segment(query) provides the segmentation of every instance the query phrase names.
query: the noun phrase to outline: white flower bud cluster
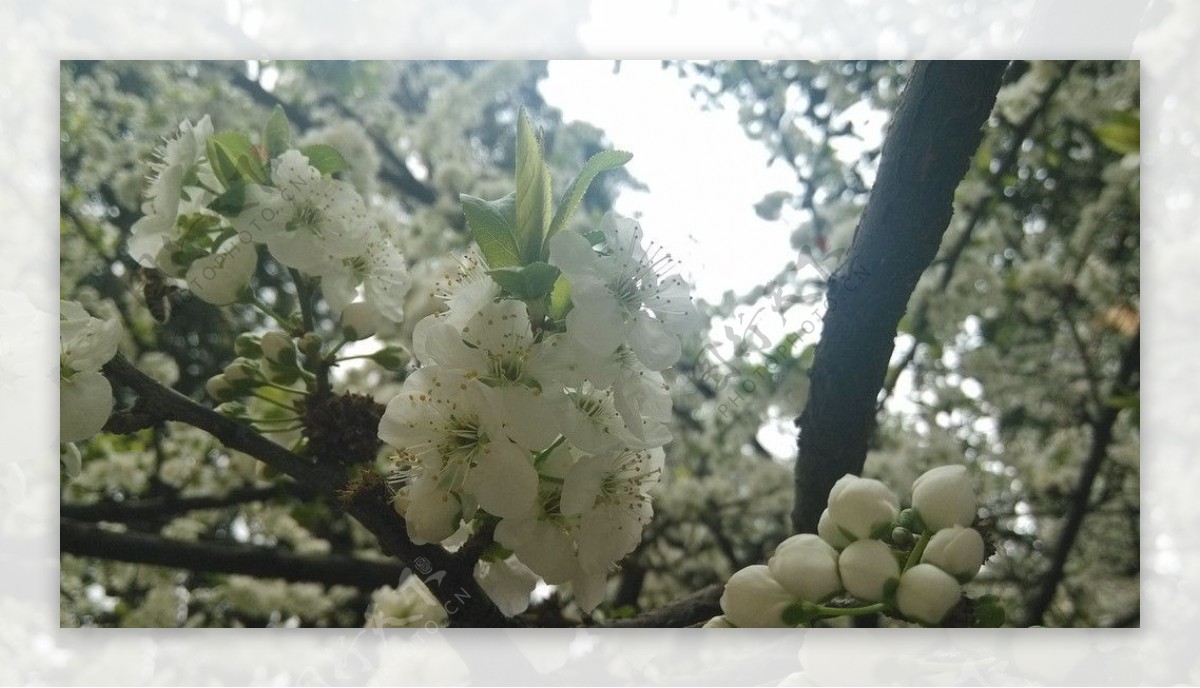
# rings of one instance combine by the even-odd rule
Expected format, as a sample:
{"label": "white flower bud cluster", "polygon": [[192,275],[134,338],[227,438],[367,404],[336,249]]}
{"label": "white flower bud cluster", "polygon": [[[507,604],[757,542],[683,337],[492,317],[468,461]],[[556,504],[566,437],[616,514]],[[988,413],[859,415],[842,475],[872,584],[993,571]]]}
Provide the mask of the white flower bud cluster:
{"label": "white flower bud cluster", "polygon": [[[804,534],[791,537],[779,545],[767,565],[754,565],[736,572],[727,583],[720,602],[724,614],[706,625],[710,627],[786,627],[809,623],[818,618],[880,611],[926,625],[938,625],[962,597],[961,585],[975,577],[984,562],[985,546],[980,532],[972,528],[976,508],[974,492],[964,465],[936,467],[917,478],[912,487],[912,510],[901,512],[897,496],[880,481],[847,475],[834,484],[818,526],[818,535]],[[836,607],[821,606],[834,598],[843,598]]]}
{"label": "white flower bud cluster", "polygon": [[[380,423],[379,437],[399,452],[390,482],[411,539],[418,543],[442,543],[464,529],[495,523],[494,540],[512,556],[508,561],[537,575],[507,579],[503,597],[511,602],[517,582],[529,593],[538,576],[552,586],[570,582],[578,607],[588,613],[603,600],[608,572],[637,546],[653,512],[648,491],[660,481],[672,402],[661,371],[674,364],[680,354],[679,327],[693,321],[695,312],[683,281],[658,275],[669,259],[645,250],[635,222],[610,215],[601,222],[602,252],[581,234],[563,230],[551,239],[549,260],[569,282],[572,308],[564,317],[546,317],[543,300],[515,298],[490,276],[483,258],[472,253],[461,259],[458,274],[448,274],[438,290],[448,309],[421,320],[413,332],[413,351],[420,367],[406,378],[401,392],[389,402]],[[525,606],[506,602],[500,607],[509,612]]]}
{"label": "white flower bud cluster", "polygon": [[349,318],[349,328],[358,339],[380,317],[399,322],[403,316],[403,301],[409,285],[408,267],[396,244],[373,220],[360,193],[349,183],[332,178],[331,173],[347,166],[340,153],[328,145],[291,148],[289,143],[275,143],[286,150],[267,150],[266,142],[253,147],[248,137],[231,131],[215,135],[207,115],[199,123],[183,122],[177,134],[157,150],[141,218],[133,226],[128,251],[145,267],[157,268],[172,278],[184,280],[193,295],[213,305],[228,305],[249,298],[248,286],[258,266],[258,247],[265,245],[270,255],[282,265],[319,280],[326,300],[335,315],[341,315],[353,303],[359,304]]}

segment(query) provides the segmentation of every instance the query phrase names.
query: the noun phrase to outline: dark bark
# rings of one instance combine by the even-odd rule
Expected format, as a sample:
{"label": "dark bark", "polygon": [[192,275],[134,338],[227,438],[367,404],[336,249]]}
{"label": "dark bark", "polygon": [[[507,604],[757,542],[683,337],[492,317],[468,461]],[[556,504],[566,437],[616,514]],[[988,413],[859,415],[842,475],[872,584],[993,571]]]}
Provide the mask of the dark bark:
{"label": "dark bark", "polygon": [[937,62],[917,63],[888,130],[877,179],[847,255],[828,283],[828,309],[812,366],[809,400],[800,418],[793,527],[798,532],[814,532],[832,484],[844,474],[861,472],[874,424],[877,398],[885,377],[898,326],[917,281],[934,258],[951,217],[953,196],[982,137],[982,126],[993,107],[1006,62]]}
{"label": "dark bark", "polygon": [[196,510],[224,508],[257,501],[267,501],[278,497],[294,495],[298,490],[295,486],[272,485],[263,487],[244,487],[232,490],[225,495],[215,496],[146,498],[121,502],[113,501],[101,501],[85,504],[61,503],[60,515],[64,518],[90,522],[137,522],[166,518]]}
{"label": "dark bark", "polygon": [[327,585],[344,585],[371,591],[384,585],[397,586],[407,575],[408,569],[398,561],[377,561],[337,555],[309,556],[296,554],[279,549],[244,545],[181,541],[141,532],[116,532],[63,517],[60,524],[61,552],[81,556],[94,557],[131,563],[286,580],[290,582],[315,582]]}

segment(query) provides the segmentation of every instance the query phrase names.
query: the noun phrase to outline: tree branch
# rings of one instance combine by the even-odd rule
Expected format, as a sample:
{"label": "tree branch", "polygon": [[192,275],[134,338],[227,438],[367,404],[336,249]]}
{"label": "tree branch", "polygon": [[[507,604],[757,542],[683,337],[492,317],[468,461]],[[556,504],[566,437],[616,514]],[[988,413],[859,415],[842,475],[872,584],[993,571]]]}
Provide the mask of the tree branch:
{"label": "tree branch", "polygon": [[408,538],[406,526],[390,504],[386,488],[378,475],[365,470],[353,481],[347,481],[341,466],[316,463],[272,442],[246,426],[202,406],[175,391],[162,386],[118,354],[103,367],[110,380],[122,383],[137,392],[143,409],[151,409],[163,420],[183,422],[209,433],[229,448],[249,454],[315,492],[335,497],[348,512],[376,536],[384,550],[405,562],[441,601],[454,625],[498,627],[513,625],[493,604],[474,579],[472,568],[464,566],[443,549],[435,545],[416,545]]}
{"label": "tree branch", "polygon": [[[1026,626],[1040,623],[1054,598],[1063,577],[1065,565],[1085,517],[1089,512],[1088,508],[1093,485],[1106,458],[1116,422],[1122,408],[1112,405],[1106,405],[1092,425],[1092,432],[1090,450],[1082,470],[1080,479],[1072,495],[1066,521],[1052,557],[1050,566],[1035,597],[1029,603],[1024,621]],[[1140,332],[1130,342],[1123,354],[1118,372],[1109,396],[1129,390],[1139,369],[1140,355]]]}
{"label": "tree branch", "polygon": [[[1066,62],[1061,73],[1041,94],[1038,103],[1020,122],[1013,126],[1008,146],[998,161],[991,176],[992,184],[997,185],[1016,163],[1023,143],[1030,135],[1035,124],[1045,112],[1054,96],[1070,74],[1074,62]],[[941,270],[935,294],[944,293],[949,286],[958,263],[969,244],[986,211],[993,203],[992,198],[984,198],[977,201],[968,215],[963,229],[949,249],[943,251],[944,256],[936,261]],[[930,294],[919,303],[915,311],[911,331],[915,335],[914,340],[902,360],[887,377],[884,384],[883,393],[877,403],[877,413],[882,411],[887,398],[891,395],[902,372],[912,363],[921,344],[919,335],[928,325],[928,316],[931,299],[941,297]]]}
{"label": "tree branch", "polygon": [[312,556],[300,555],[277,549],[236,544],[180,541],[140,532],[116,532],[63,517],[60,524],[61,551],[73,555],[176,568],[281,579],[291,582],[315,582],[327,585],[345,585],[371,591],[385,585],[396,586],[408,575],[408,569],[397,561],[381,561],[334,555]]}
{"label": "tree branch", "polygon": [[723,585],[715,584],[684,596],[664,606],[629,619],[614,620],[606,627],[625,628],[678,628],[687,627],[702,623],[722,613],[719,601],[724,589]]}
{"label": "tree branch", "polygon": [[138,522],[173,516],[191,511],[223,508],[258,501],[265,501],[288,494],[296,488],[292,485],[278,484],[258,487],[252,486],[237,488],[222,496],[172,497],[147,498],[120,502],[107,500],[84,504],[60,503],[60,515],[65,518],[89,522]]}
{"label": "tree branch", "polygon": [[809,400],[797,423],[800,427],[793,526],[797,532],[814,532],[832,484],[844,474],[861,472],[874,422],[877,396],[884,380],[898,325],[916,283],[935,256],[952,214],[952,197],[982,137],[981,127],[992,109],[1006,62],[919,62],[901,98],[882,151],[877,180],[845,260],[829,279],[828,309],[812,367]]}

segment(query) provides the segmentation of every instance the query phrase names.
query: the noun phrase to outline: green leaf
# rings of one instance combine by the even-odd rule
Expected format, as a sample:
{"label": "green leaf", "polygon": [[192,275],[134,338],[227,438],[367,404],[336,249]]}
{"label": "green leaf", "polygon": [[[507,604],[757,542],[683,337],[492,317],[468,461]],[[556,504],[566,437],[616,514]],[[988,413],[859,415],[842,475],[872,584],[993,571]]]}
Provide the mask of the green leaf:
{"label": "green leaf", "polygon": [[571,293],[570,284],[565,275],[559,275],[555,282],[550,295],[549,313],[550,317],[556,320],[561,320],[566,316],[571,306]]}
{"label": "green leaf", "polygon": [[997,628],[1004,625],[1006,618],[1006,613],[998,598],[994,595],[988,594],[974,600],[974,611],[972,623],[972,627],[979,628]]}
{"label": "green leaf", "polygon": [[527,113],[522,108],[519,119],[517,138],[516,177],[516,237],[523,263],[529,263],[540,259],[542,242],[549,221],[550,193],[549,173],[545,163],[541,144]]}
{"label": "green leaf", "polygon": [[624,165],[632,158],[632,154],[624,151],[610,150],[595,154],[586,162],[582,171],[570,184],[550,224],[546,237],[547,247],[549,239],[566,226],[577,209],[595,177],[604,172],[619,168]]}
{"label": "green leaf", "polygon": [[264,128],[263,141],[270,158],[276,158],[291,147],[291,135],[290,126],[286,114],[281,105],[276,105]]}
{"label": "green leaf", "polygon": [[1138,152],[1140,148],[1140,115],[1130,112],[1122,112],[1115,115],[1106,122],[1094,128],[1094,132],[1105,146],[1118,153],[1125,154]]}
{"label": "green leaf", "polygon": [[235,183],[208,205],[209,209],[227,217],[232,217],[237,215],[245,208],[247,186],[242,183]]}
{"label": "green leaf", "polygon": [[348,169],[348,164],[340,152],[334,147],[324,144],[313,144],[300,149],[301,153],[309,159],[309,164],[324,175],[331,175]]}
{"label": "green leaf", "polygon": [[516,203],[513,193],[495,201],[488,201],[464,194],[459,197],[470,229],[489,267],[499,268],[521,265],[520,254],[515,237],[515,225]]}
{"label": "green leaf", "polygon": [[542,298],[551,292],[560,274],[558,269],[546,263],[538,261],[524,266],[515,266],[492,269],[488,273],[503,289],[523,300],[532,301]]}
{"label": "green leaf", "polygon": [[230,131],[217,134],[209,138],[207,143],[208,155],[213,171],[224,186],[231,187],[237,182],[244,179],[257,183],[266,183],[268,179],[264,165],[259,159],[253,145],[245,133]]}
{"label": "green leaf", "polygon": [[537,299],[550,294],[561,274],[559,269],[544,262],[538,261],[525,266],[524,270],[527,289],[526,295],[530,299]]}
{"label": "green leaf", "polygon": [[231,186],[233,181],[239,174],[234,160],[226,150],[222,148],[215,137],[210,137],[207,142],[207,156],[215,176],[226,187]]}

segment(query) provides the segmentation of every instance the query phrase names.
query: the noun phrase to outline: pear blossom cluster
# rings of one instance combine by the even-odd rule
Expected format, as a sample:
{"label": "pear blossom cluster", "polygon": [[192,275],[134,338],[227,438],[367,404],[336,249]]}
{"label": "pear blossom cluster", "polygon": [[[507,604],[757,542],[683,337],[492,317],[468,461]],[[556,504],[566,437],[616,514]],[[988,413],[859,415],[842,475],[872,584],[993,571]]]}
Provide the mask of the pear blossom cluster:
{"label": "pear blossom cluster", "polygon": [[911,509],[901,510],[897,495],[881,481],[847,475],[837,481],[829,493],[828,507],[821,515],[817,534],[796,534],[780,544],[766,565],[753,565],[736,572],[727,583],[721,599],[722,614],[705,625],[712,627],[789,627],[810,624],[817,619],[880,612],[923,625],[939,625],[962,598],[962,585],[976,576],[985,560],[985,544],[979,531],[971,527],[976,515],[975,495],[965,466],[947,464],[924,473],[913,482]]}
{"label": "pear blossom cluster", "polygon": [[[110,416],[113,405],[112,386],[101,372],[101,367],[116,355],[123,331],[119,321],[94,317],[77,302],[60,301],[60,442],[69,443],[84,440],[98,433]],[[71,447],[64,450],[74,463],[78,464],[78,451]]]}
{"label": "pear blossom cluster", "polygon": [[155,153],[141,217],[133,226],[128,250],[144,267],[158,269],[171,279],[183,281],[196,297],[218,306],[253,300],[248,286],[257,268],[261,245],[280,264],[320,283],[323,295],[334,315],[340,317],[353,303],[358,311],[371,311],[370,319],[403,320],[403,300],[409,285],[408,267],[396,243],[373,219],[364,200],[352,185],[332,176],[348,167],[338,150],[323,144],[292,148],[290,130],[281,110],[276,110],[257,145],[241,132],[214,133],[212,122],[207,116],[194,125],[188,120]]}
{"label": "pear blossom cluster", "polygon": [[[510,576],[506,598],[526,599],[538,578],[551,585],[571,583],[577,605],[588,613],[604,599],[607,573],[637,546],[653,512],[650,493],[662,473],[672,403],[662,372],[680,358],[679,334],[694,323],[696,313],[682,278],[662,276],[671,259],[646,248],[637,222],[610,214],[588,235],[565,230],[550,238],[548,259],[570,286],[571,309],[560,319],[540,312],[541,302],[519,299],[494,280],[483,256],[473,252],[459,258],[459,270],[444,277],[437,291],[448,307],[416,324],[412,348],[419,365],[388,405],[380,424],[379,437],[397,451],[392,484],[396,509],[405,519],[409,537],[416,543],[442,543],[463,530],[493,523],[497,562],[533,571],[531,576]],[[504,604],[505,613],[521,612],[526,604]]]}

